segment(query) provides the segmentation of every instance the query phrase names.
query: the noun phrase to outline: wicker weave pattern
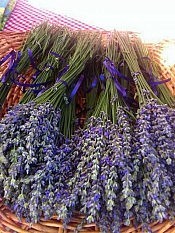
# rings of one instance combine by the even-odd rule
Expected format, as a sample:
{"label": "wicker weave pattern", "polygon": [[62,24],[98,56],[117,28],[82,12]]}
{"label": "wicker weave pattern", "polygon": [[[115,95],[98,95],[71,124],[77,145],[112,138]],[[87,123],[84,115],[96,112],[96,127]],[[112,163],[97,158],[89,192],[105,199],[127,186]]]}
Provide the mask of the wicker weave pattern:
{"label": "wicker weave pattern", "polygon": [[[27,34],[26,33],[22,33],[16,32],[15,33],[9,32],[8,33],[3,31],[1,32],[0,33],[0,59],[10,52],[12,50],[19,50],[24,42],[27,36]],[[2,108],[1,114],[1,118],[10,106],[13,106],[18,103],[23,93],[22,94],[21,89],[19,86],[13,85]],[[1,66],[0,67],[0,77],[6,70],[8,66],[8,61],[7,61]],[[29,78],[28,78],[24,81],[27,82],[29,81]]]}
{"label": "wicker weave pattern", "polygon": [[14,32],[16,33],[12,32],[7,32],[1,31],[0,34],[0,58],[1,58],[13,49],[18,50],[21,46],[26,37],[27,34],[26,33]]}
{"label": "wicker weave pattern", "polygon": [[[53,216],[50,220],[45,220],[43,219],[42,218],[40,222],[36,224],[32,224],[26,223],[25,219],[21,219],[21,221],[12,213],[6,207],[2,205],[0,209],[0,233],[12,233],[16,232],[23,233],[30,233],[28,232],[37,233],[74,233],[76,229],[79,233],[98,233],[100,232],[98,228],[95,224],[84,224],[81,229],[77,230],[77,227],[83,221],[84,217],[78,213],[77,213],[73,216],[71,221],[66,228],[64,230],[63,225],[61,221],[57,220],[57,216]],[[162,223],[155,222],[151,224],[150,225],[151,228],[153,233],[174,233],[175,231],[175,220],[171,221],[165,221]],[[129,225],[131,226],[121,228],[121,233],[142,233],[141,226],[138,226],[137,230],[133,225]]]}
{"label": "wicker weave pattern", "polygon": [[[5,115],[5,114],[9,108],[10,107],[14,106],[19,103],[19,102],[23,95],[23,92],[21,87],[14,84],[13,84],[10,91],[9,92],[5,102],[1,111],[1,117]],[[30,83],[32,74],[33,74],[33,72],[32,68],[29,68],[25,75],[26,77],[24,81],[21,77],[19,80],[19,82],[28,83]]]}
{"label": "wicker weave pattern", "polygon": [[[26,37],[24,33],[7,33],[2,31],[1,33],[0,31],[0,59],[12,50],[17,50],[21,47],[22,43]],[[0,77],[4,71],[5,73],[5,71],[7,67],[7,62],[6,62],[1,66],[0,67]]]}

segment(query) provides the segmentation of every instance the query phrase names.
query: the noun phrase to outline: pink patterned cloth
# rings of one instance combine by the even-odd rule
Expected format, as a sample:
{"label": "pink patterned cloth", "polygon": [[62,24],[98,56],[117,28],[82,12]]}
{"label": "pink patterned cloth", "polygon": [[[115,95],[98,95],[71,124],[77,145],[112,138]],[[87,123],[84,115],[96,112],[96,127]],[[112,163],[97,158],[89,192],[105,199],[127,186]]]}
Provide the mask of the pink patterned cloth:
{"label": "pink patterned cloth", "polygon": [[62,26],[66,26],[73,29],[84,29],[93,30],[100,29],[94,26],[91,26],[77,20],[64,16],[45,10],[42,10],[34,7],[30,5],[27,1],[28,0],[18,0],[12,13],[4,28],[4,31],[19,31],[21,32],[30,30],[31,28],[40,23],[47,20],[52,23],[55,24]]}

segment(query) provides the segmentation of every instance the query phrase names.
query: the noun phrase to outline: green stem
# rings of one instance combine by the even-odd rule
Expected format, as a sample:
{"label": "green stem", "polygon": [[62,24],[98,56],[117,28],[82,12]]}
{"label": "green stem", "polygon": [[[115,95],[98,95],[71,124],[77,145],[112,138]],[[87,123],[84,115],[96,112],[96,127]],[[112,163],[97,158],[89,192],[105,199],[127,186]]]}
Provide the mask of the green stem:
{"label": "green stem", "polygon": [[138,63],[137,56],[133,48],[131,41],[127,32],[123,32],[123,33],[116,32],[116,40],[118,41],[120,48],[120,49],[127,64],[130,70],[131,74],[134,74],[134,79],[136,87],[139,100],[139,104],[141,105],[145,103],[150,99],[152,98],[157,99],[158,102],[161,103],[163,102],[154,94],[144,77],[141,71]]}

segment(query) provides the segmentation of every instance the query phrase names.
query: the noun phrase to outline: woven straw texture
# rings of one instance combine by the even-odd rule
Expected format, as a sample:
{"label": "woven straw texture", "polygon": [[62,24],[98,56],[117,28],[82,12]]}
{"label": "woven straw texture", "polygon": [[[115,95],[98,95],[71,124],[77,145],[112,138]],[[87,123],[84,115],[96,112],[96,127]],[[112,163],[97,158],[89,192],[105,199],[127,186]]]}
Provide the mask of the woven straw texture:
{"label": "woven straw texture", "polygon": [[[1,33],[0,31],[0,59],[10,52],[12,50],[19,50],[25,41],[26,37],[27,37],[27,33],[13,32],[6,32],[2,31]],[[20,98],[22,95],[21,89],[19,86],[13,85],[2,108],[1,115],[2,117],[8,108],[9,107],[14,105],[18,103]],[[8,65],[8,61],[7,61],[1,65],[0,68],[0,77],[6,70]],[[27,79],[24,81],[26,82],[29,80]]]}
{"label": "woven straw texture", "polygon": [[[1,31],[0,34],[0,58],[2,58],[4,56],[13,49],[17,50],[21,48],[21,46],[25,39],[27,34],[25,33],[15,32],[7,32]],[[4,70],[4,66],[1,66],[0,69],[0,75]]]}
{"label": "woven straw texture", "polygon": [[[56,216],[53,216],[52,219],[48,220],[41,219],[39,223],[30,225],[32,224],[27,223],[24,219],[19,220],[7,207],[3,205],[3,201],[0,199],[0,233],[12,233],[16,232],[21,233],[29,233],[27,232],[36,233],[71,233],[75,232],[90,233],[96,233],[100,232],[98,228],[93,224],[82,224],[84,217],[78,213],[75,213],[71,220],[66,229],[64,229],[62,222],[58,220]],[[0,58],[1,58],[13,49],[17,50],[21,48],[25,40],[27,35],[23,33],[14,33],[0,32]],[[162,71],[162,77],[166,77],[170,74],[173,79],[171,85],[168,87],[174,92],[173,86],[175,82],[175,67],[168,69],[164,66],[160,58],[161,52],[162,47],[163,49],[163,45],[159,48],[158,46],[148,45],[149,50],[152,57],[160,67]],[[150,225],[153,233],[175,233],[175,220],[171,221],[167,220],[161,223],[155,222]],[[22,95],[20,87],[14,85],[11,89],[6,101],[5,106],[3,106],[3,111],[5,112],[9,106],[12,106],[18,103]],[[130,226],[126,227],[126,226],[122,227],[121,232],[126,233],[142,233],[141,226],[138,226],[136,229],[133,222]],[[0,77],[7,67],[7,64],[0,67]],[[28,70],[28,79],[28,83],[30,80],[30,75],[32,72],[32,70]],[[81,229],[77,228],[81,223]]]}
{"label": "woven straw texture", "polygon": [[[53,216],[52,219],[46,221],[42,218],[40,222],[36,224],[32,224],[26,223],[25,219],[21,219],[21,221],[19,221],[15,215],[9,211],[7,207],[2,205],[0,209],[0,233],[12,233],[16,232],[23,233],[30,233],[28,232],[37,233],[72,233],[76,232],[87,233],[98,233],[100,232],[98,228],[93,224],[87,224],[81,225],[81,229],[77,231],[77,226],[81,224],[83,220],[84,217],[78,213],[75,213],[67,227],[64,229],[62,222],[58,220],[56,216]],[[175,220],[171,221],[165,221],[162,223],[157,223],[157,222],[150,224],[153,233],[174,233],[175,231]],[[121,230],[122,233],[142,233],[141,226],[138,226],[137,229],[133,226],[135,225],[131,225],[127,227],[123,227]]]}

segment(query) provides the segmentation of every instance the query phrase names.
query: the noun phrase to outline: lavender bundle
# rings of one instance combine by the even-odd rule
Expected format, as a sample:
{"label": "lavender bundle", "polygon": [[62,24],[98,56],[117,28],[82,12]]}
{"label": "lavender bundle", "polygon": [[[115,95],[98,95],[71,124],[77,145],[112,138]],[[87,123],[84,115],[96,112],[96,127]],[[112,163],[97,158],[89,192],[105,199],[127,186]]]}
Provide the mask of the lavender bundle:
{"label": "lavender bundle", "polygon": [[[168,171],[165,161],[163,161],[161,157],[165,157],[167,162],[169,163],[168,152],[167,147],[164,149],[166,156],[162,154],[158,148],[158,143],[160,147],[161,138],[166,137],[166,131],[159,131],[159,126],[157,123],[163,123],[160,116],[155,113],[157,111],[156,106],[155,100],[152,100],[145,105],[141,107],[137,116],[136,126],[134,131],[135,135],[133,155],[133,160],[135,172],[134,171],[134,176],[138,183],[136,188],[138,196],[137,197],[137,204],[135,207],[136,215],[136,219],[140,222],[145,223],[149,223],[153,221],[162,221],[168,217],[168,211],[170,210],[170,206],[174,203],[171,203],[172,191],[173,184],[172,179]],[[155,114],[157,119],[151,117]]]}
{"label": "lavender bundle", "polygon": [[41,95],[36,98],[35,100],[38,104],[43,103],[47,101],[51,102],[55,108],[60,108],[62,112],[61,126],[61,130],[65,136],[71,137],[74,128],[75,122],[74,120],[75,116],[75,95],[76,91],[72,91],[74,86],[81,84],[85,76],[84,71],[88,62],[94,60],[97,52],[101,44],[100,42],[101,40],[99,36],[96,32],[92,33],[91,32],[87,33],[88,32],[79,31],[76,35],[76,43],[75,50],[72,56],[70,56],[68,60],[69,68],[65,74],[51,87],[47,90]]}
{"label": "lavender bundle", "polygon": [[163,104],[157,96],[153,92],[144,78],[138,64],[136,55],[132,47],[128,33],[118,34],[117,32],[116,37],[119,42],[119,45],[132,74],[135,82],[140,108],[137,115],[133,141],[134,144],[133,149],[133,156],[134,172],[133,176],[138,185],[135,185],[136,200],[137,201],[134,207],[135,217],[137,221],[143,223],[143,227],[149,228],[147,224],[153,221],[162,221],[165,219],[169,218],[172,205],[174,209],[174,177],[171,172],[174,167],[175,150],[174,145],[174,124],[170,121],[174,119],[174,110]]}
{"label": "lavender bundle", "polygon": [[68,183],[69,191],[61,202],[57,212],[58,216],[66,222],[68,222],[74,211],[77,210],[85,214],[85,218],[88,223],[94,222],[102,228],[106,233],[109,229],[113,232],[119,230],[122,223],[129,225],[132,214],[131,209],[135,202],[135,198],[132,188],[132,175],[131,177],[132,168],[130,159],[131,147],[131,130],[127,115],[122,108],[118,108],[117,118],[118,125],[111,122],[105,113],[101,113],[100,117],[91,117],[88,124],[82,134],[77,145],[77,149],[74,150],[73,155],[80,157],[80,162],[79,162],[75,173]]}
{"label": "lavender bundle", "polygon": [[[9,112],[0,124],[1,140],[1,161],[0,165],[1,181],[1,194],[4,199],[6,204],[10,206],[16,213],[18,217],[26,216],[26,217],[30,216],[32,221],[36,221],[38,213],[40,211],[41,193],[36,194],[38,187],[35,188],[37,181],[42,190],[43,181],[49,183],[49,177],[43,174],[51,172],[50,177],[54,171],[52,169],[55,163],[52,163],[57,152],[57,148],[64,142],[64,138],[59,129],[60,113],[59,111],[56,112],[50,104],[46,103],[38,106],[34,103],[29,103],[25,105],[19,105]],[[34,198],[37,203],[32,203]]]}
{"label": "lavender bundle", "polygon": [[1,197],[10,208],[20,218],[25,217],[28,222],[38,222],[43,215],[47,219],[51,218],[57,209],[57,205],[68,189],[67,180],[72,177],[77,166],[79,158],[74,156],[75,157],[69,155],[76,146],[76,137],[70,140],[64,138],[59,129],[60,119],[61,118],[60,111],[55,111],[51,104],[47,103],[41,105],[37,105],[33,102],[23,105],[19,105],[9,112],[0,124],[1,141],[0,144],[1,151],[0,168]]}
{"label": "lavender bundle", "polygon": [[175,105],[175,98],[171,93],[166,84],[166,82],[170,79],[162,80],[159,79],[160,73],[160,72],[157,68],[155,62],[150,58],[148,50],[137,36],[135,36],[134,39],[133,46],[137,56],[138,63],[144,77],[149,84],[154,93],[158,96],[161,101],[166,104],[170,107],[174,107]]}
{"label": "lavender bundle", "polygon": [[[38,71],[35,73],[33,82],[32,83],[34,87],[36,83],[36,88],[29,88],[21,100],[20,103],[26,103],[33,100],[37,95],[41,95],[41,93],[42,93],[52,85],[61,78],[62,75],[67,71],[69,67],[68,62],[69,57],[71,56],[74,51],[74,47],[76,46],[76,41],[74,33],[67,29],[68,28],[50,26],[50,31],[52,32],[51,37],[51,41],[54,41],[53,42],[50,46],[49,52],[48,53],[37,66]],[[44,84],[42,85],[38,85],[42,83]]]}
{"label": "lavender bundle", "polygon": [[103,218],[106,214],[108,217],[108,224],[110,227],[111,232],[120,232],[121,224],[129,225],[131,217],[133,217],[132,208],[136,201],[135,196],[133,189],[133,184],[132,171],[133,169],[131,161],[131,142],[132,136],[131,129],[132,131],[131,123],[129,119],[128,115],[122,106],[117,106],[117,117],[116,124],[110,124],[110,133],[108,138],[107,151],[102,157],[101,171],[102,177],[102,185],[104,192],[104,205],[106,209],[103,216],[98,223],[103,227],[101,228],[107,227],[103,224],[104,220]]}
{"label": "lavender bundle", "polygon": [[[86,63],[95,50],[94,42],[97,36],[78,33],[78,39],[75,52],[72,58],[70,58],[70,67],[69,72],[62,77],[62,82],[58,82],[54,86],[38,97],[37,102],[30,102],[26,104],[19,104],[8,113],[0,123],[1,145],[2,151],[0,164],[1,190],[1,195],[7,205],[16,213],[19,218],[26,217],[29,222],[37,222],[43,214],[47,218],[51,217],[57,210],[57,204],[68,188],[67,181],[72,176],[73,172],[77,165],[78,158],[69,155],[75,147],[76,139],[66,140],[60,131],[61,124],[66,118],[71,125],[73,124],[71,116],[67,115],[67,111],[62,111],[62,117],[59,108],[62,104],[70,110],[74,107],[75,101],[70,101],[64,99],[64,93],[66,88],[64,82],[68,85],[79,78],[78,76],[83,70]],[[63,127],[65,128],[69,127],[69,124]],[[87,46],[91,44],[90,48]],[[78,67],[76,62],[78,62]]]}
{"label": "lavender bundle", "polygon": [[5,72],[5,81],[1,80],[3,82],[1,83],[0,84],[0,109],[1,109],[13,83],[15,72],[14,74],[15,70],[20,75],[25,73],[29,67],[30,65],[30,59],[28,55],[28,48],[29,50],[30,48],[33,53],[33,57],[37,62],[42,60],[44,56],[46,56],[47,53],[51,46],[53,42],[52,38],[51,28],[48,23],[43,23],[43,24],[33,29],[30,34],[29,34],[25,43],[21,51],[16,54],[14,60],[13,58],[13,62],[9,65],[9,69]]}
{"label": "lavender bundle", "polygon": [[[100,94],[98,103],[93,115],[89,120],[79,139],[77,146],[73,153],[80,158],[77,168],[73,176],[68,183],[69,188],[68,192],[60,203],[57,213],[59,217],[67,223],[75,210],[78,210],[85,215],[85,221],[89,223],[95,222],[105,232],[111,231],[114,232],[119,232],[120,227],[123,222],[128,225],[130,222],[130,218],[132,215],[131,209],[135,203],[135,199],[132,186],[132,175],[131,177],[132,167],[130,162],[131,144],[131,127],[126,113],[120,105],[119,97],[110,73],[106,70],[107,81],[105,90]],[[116,49],[114,41],[111,39],[107,53],[109,56],[109,50],[115,53]],[[111,100],[113,100],[113,104],[111,104]]]}

